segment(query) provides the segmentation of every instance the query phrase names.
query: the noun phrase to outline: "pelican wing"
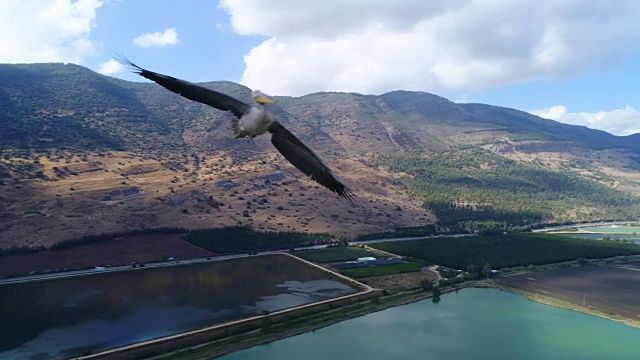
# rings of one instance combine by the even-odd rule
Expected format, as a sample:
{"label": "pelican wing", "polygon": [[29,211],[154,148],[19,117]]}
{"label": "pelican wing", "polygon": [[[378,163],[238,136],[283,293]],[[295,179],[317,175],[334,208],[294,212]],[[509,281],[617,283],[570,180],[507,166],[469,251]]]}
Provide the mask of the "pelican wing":
{"label": "pelican wing", "polygon": [[272,134],[271,142],[286,159],[297,168],[313,180],[344,198],[351,200],[354,195],[350,190],[334,177],[330,169],[303,143],[277,121],[273,121],[268,129]]}
{"label": "pelican wing", "polygon": [[123,56],[117,56],[116,60],[122,64],[131,68],[136,73],[152,81],[177,94],[194,101],[208,105],[220,110],[233,112],[239,118],[250,110],[250,106],[241,101],[229,96],[209,89],[190,82],[150,71],[139,67]]}

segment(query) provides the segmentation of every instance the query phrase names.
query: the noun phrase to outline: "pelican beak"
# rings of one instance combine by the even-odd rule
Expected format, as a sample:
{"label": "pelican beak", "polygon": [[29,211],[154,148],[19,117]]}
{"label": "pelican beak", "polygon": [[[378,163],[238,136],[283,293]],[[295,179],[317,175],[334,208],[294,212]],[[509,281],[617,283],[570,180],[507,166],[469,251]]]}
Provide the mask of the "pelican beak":
{"label": "pelican beak", "polygon": [[274,99],[266,95],[260,95],[255,98],[255,101],[262,104],[275,104],[277,101]]}

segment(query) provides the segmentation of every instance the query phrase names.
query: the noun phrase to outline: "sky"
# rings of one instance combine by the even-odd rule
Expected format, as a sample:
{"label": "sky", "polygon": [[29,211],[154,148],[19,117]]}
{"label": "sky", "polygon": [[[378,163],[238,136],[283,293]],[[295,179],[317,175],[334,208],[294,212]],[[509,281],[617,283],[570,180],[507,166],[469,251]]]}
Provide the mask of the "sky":
{"label": "sky", "polygon": [[376,95],[395,90],[425,91],[462,103],[482,103],[513,108],[562,122],[603,130],[616,135],[627,135],[640,131],[640,0],[591,1],[555,0],[319,0],[0,0],[0,63],[66,62],[80,64],[105,75],[133,81],[145,81],[113,61],[114,53],[122,54],[143,68],[194,82],[229,80],[275,95],[298,96],[321,91],[342,91]]}

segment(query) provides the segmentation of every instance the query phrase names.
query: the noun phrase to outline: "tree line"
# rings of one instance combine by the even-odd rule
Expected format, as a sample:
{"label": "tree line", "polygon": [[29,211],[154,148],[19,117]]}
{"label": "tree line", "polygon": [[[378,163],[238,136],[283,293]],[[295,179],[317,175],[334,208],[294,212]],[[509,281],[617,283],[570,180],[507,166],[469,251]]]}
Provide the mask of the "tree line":
{"label": "tree line", "polygon": [[399,227],[390,232],[381,232],[373,233],[361,234],[355,237],[355,241],[361,241],[377,239],[409,237],[431,236],[437,233],[435,225],[429,224],[429,225],[410,227]]}
{"label": "tree line", "polygon": [[327,234],[311,234],[291,232],[261,232],[255,231],[249,227],[241,226],[235,226],[215,229],[195,230],[190,232],[185,236],[185,240],[197,246],[218,254],[235,253],[251,251],[257,251],[287,249],[294,247],[307,246],[312,245],[317,241],[327,241],[332,237]]}

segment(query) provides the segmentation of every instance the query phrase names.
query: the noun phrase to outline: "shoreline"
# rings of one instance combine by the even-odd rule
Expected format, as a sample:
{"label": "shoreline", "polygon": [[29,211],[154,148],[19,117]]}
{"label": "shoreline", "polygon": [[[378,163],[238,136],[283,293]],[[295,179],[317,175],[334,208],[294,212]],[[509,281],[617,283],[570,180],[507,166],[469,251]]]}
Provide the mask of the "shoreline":
{"label": "shoreline", "polygon": [[618,314],[608,313],[588,306],[584,306],[572,303],[531,291],[524,290],[496,283],[493,287],[499,290],[522,296],[530,301],[536,302],[557,308],[578,312],[589,315],[597,316],[605,319],[614,321],[635,328],[640,328],[640,320],[637,320],[619,315]]}
{"label": "shoreline", "polygon": [[[148,358],[155,360],[166,360],[171,359],[192,360],[205,358],[210,359],[218,358],[231,353],[262,345],[320,329],[348,320],[388,309],[393,307],[405,305],[434,297],[431,292],[418,291],[392,294],[383,299],[381,297],[341,307],[331,311],[323,311],[303,317],[299,321],[307,324],[293,324],[288,328],[282,328],[266,334],[256,330],[236,335],[238,338],[231,337],[178,350]],[[455,289],[448,289],[441,294],[455,291]],[[328,316],[331,318],[322,320]],[[281,326],[286,324],[280,323]]]}

